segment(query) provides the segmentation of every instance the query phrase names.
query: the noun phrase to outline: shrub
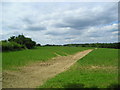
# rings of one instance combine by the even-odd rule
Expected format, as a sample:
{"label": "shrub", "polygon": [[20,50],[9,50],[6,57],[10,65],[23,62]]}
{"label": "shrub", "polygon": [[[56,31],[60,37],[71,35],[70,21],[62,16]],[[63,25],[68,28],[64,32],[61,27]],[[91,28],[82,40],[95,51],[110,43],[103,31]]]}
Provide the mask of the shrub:
{"label": "shrub", "polygon": [[15,36],[10,37],[8,40],[10,42],[15,42],[21,45],[27,46],[25,47],[29,49],[31,49],[32,47],[33,49],[36,44],[36,42],[34,40],[33,42],[31,38],[28,38],[23,35],[19,35],[15,37]]}
{"label": "shrub", "polygon": [[2,42],[0,43],[2,47],[2,51],[11,51],[16,50],[25,49],[25,46],[19,44],[15,42]]}

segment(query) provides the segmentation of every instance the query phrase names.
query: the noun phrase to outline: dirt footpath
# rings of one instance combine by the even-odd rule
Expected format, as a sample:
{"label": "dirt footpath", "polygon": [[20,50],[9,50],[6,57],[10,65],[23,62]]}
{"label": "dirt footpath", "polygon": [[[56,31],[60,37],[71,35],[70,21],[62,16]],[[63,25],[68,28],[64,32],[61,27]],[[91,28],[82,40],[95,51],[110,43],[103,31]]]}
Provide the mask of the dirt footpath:
{"label": "dirt footpath", "polygon": [[93,50],[91,50],[90,48],[90,50],[86,50],[81,52],[79,52],[73,55],[64,56],[60,56],[56,57],[51,60],[47,61],[48,62],[38,63],[38,62],[31,65],[26,66],[19,68],[19,71],[4,71],[3,74],[3,88],[35,88],[41,85],[49,79],[62,72],[66,70],[78,60],[85,56],[86,55]]}

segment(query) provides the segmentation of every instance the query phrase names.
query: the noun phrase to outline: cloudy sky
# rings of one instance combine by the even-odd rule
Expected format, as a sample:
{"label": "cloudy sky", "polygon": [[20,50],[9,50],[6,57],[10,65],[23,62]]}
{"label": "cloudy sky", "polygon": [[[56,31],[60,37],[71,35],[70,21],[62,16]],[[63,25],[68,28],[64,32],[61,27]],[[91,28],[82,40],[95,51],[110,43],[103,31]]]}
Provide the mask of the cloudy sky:
{"label": "cloudy sky", "polygon": [[2,22],[0,22],[0,26],[2,29],[0,32],[1,37],[0,39],[2,40],[7,39],[11,36],[15,35],[23,34],[27,37],[31,38],[38,43],[43,44],[57,44],[78,43],[82,43],[111,42],[117,42],[118,40],[118,3],[116,2],[70,2],[21,2],[3,2],[0,8],[2,7]]}

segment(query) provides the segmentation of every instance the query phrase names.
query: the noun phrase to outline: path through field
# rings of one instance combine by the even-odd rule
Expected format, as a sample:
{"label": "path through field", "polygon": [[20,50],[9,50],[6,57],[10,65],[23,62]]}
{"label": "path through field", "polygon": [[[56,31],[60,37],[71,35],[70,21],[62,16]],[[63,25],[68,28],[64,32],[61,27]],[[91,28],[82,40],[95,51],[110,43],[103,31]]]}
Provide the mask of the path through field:
{"label": "path through field", "polygon": [[46,62],[38,63],[38,62],[27,66],[21,67],[20,66],[19,71],[4,71],[3,74],[3,88],[35,88],[41,85],[49,79],[62,72],[66,70],[78,60],[85,56],[86,55],[93,50],[91,49],[87,50],[84,51],[80,52],[79,52],[73,55],[64,56],[60,56],[53,58],[53,59]]}

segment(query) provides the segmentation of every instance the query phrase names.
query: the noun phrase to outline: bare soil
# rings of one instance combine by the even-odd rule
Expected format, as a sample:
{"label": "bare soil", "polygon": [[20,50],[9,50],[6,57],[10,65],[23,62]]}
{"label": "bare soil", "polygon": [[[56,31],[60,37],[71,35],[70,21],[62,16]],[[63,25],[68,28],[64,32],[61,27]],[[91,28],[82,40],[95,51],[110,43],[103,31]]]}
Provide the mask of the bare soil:
{"label": "bare soil", "polygon": [[86,50],[81,52],[79,52],[73,55],[63,56],[58,55],[58,56],[52,59],[47,61],[48,62],[37,62],[30,65],[25,66],[21,67],[20,67],[18,71],[3,71],[3,79],[2,84],[3,88],[35,88],[41,85],[49,79],[62,72],[66,70],[78,60],[82,58],[90,52],[93,50],[91,48],[90,50]]}

